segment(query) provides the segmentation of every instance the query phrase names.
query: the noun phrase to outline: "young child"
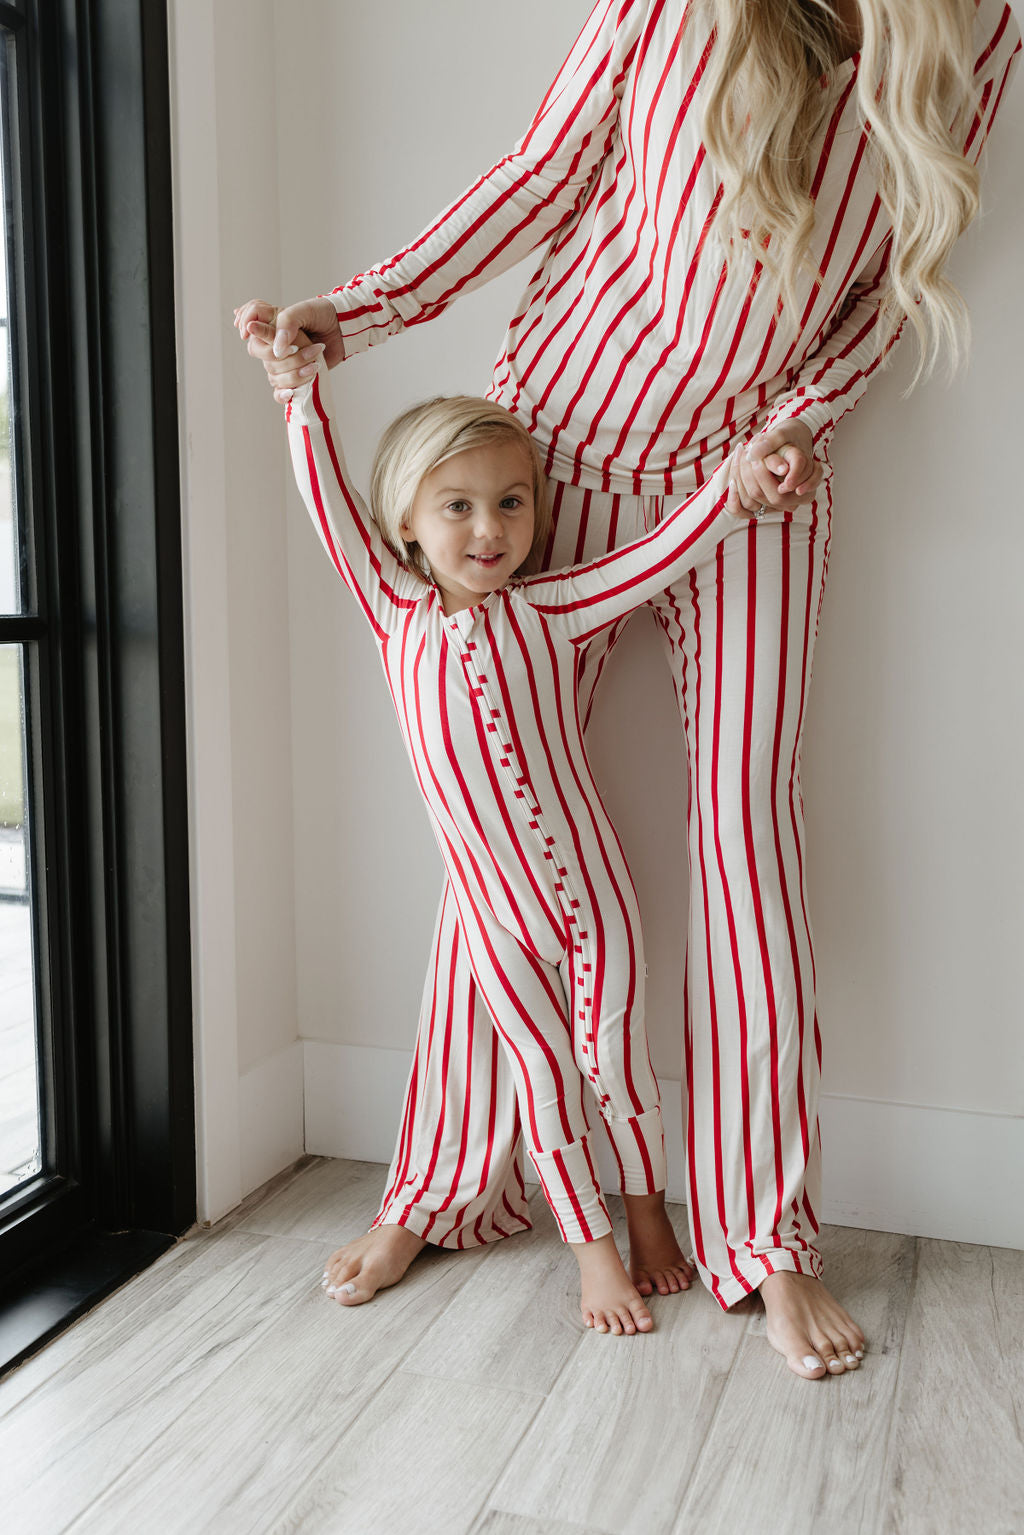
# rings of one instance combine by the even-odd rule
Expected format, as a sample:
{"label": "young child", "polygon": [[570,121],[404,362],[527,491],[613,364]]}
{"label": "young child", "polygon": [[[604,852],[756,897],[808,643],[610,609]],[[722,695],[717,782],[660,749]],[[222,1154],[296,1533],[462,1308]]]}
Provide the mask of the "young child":
{"label": "young child", "polygon": [[727,509],[730,462],[642,540],[572,570],[535,574],[549,528],[543,471],[533,441],[520,422],[497,403],[465,397],[432,400],[401,415],[382,438],[373,472],[370,513],[352,487],[330,410],[326,369],[320,362],[314,379],[294,392],[286,411],[293,470],[321,541],[374,632],[410,758],[451,880],[472,973],[514,1068],[527,1147],[562,1236],[580,1263],[584,1323],[615,1334],[650,1330],[653,1319],[617,1253],[590,1146],[584,1081],[595,1097],[617,1159],[635,1264],[645,1265],[645,1245],[670,1250],[678,1289],[689,1276],[664,1207],[666,1167],[659,1099],[643,1025],[644,964],[638,907],[628,868],[589,768],[577,706],[577,674],[587,643],[705,557],[738,521]]}

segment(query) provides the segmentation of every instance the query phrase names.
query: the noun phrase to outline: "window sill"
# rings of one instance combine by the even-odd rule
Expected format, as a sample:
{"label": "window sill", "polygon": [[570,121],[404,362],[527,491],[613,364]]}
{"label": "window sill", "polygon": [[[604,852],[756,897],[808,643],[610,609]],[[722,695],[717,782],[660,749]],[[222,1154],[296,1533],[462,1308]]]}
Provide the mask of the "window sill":
{"label": "window sill", "polygon": [[140,1230],[126,1233],[84,1232],[72,1246],[38,1264],[0,1294],[0,1377],[10,1371],[175,1244],[175,1238],[164,1233]]}

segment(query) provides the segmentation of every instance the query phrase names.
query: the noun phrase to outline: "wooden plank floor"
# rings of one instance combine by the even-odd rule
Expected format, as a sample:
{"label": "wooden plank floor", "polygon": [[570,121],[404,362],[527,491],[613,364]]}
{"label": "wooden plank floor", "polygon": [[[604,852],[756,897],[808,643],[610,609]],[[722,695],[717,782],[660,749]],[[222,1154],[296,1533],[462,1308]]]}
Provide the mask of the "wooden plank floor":
{"label": "wooden plank floor", "polygon": [[21,1535],[175,1535],[310,1532],[315,1535],[728,1535],[903,1535],[1021,1535],[1024,1525],[1024,1253],[833,1227],[824,1231],[824,1256],[835,1287],[868,1332],[869,1353],[857,1374],[810,1384],[794,1378],[766,1343],[760,1305],[752,1299],[724,1314],[699,1285],[686,1296],[654,1299],[656,1332],[630,1340],[594,1335],[579,1324],[573,1265],[536,1197],[533,1232],[470,1254],[425,1254],[402,1285],[363,1308],[344,1310],[318,1288],[323,1259],[341,1240],[365,1230],[384,1179],[380,1166],[309,1158],[249,1199],[218,1226],[185,1240],[0,1384],[0,1506],[3,1528]]}

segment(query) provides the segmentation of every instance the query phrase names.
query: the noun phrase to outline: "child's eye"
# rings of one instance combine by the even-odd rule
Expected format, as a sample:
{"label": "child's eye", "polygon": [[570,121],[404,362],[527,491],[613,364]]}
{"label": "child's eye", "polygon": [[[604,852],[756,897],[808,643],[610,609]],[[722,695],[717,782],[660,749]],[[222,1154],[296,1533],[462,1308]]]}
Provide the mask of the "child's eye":
{"label": "child's eye", "polygon": [[446,504],[445,510],[459,516],[469,511],[469,503],[463,500],[459,500]]}
{"label": "child's eye", "polygon": [[500,505],[502,510],[515,510],[522,506],[522,499],[516,496],[510,496],[503,499]]}

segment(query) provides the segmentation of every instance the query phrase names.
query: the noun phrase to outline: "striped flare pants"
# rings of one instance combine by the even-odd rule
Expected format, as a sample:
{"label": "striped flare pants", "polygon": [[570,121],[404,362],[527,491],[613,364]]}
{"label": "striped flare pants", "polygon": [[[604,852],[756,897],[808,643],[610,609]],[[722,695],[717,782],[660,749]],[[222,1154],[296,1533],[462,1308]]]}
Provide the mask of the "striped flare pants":
{"label": "striped flare pants", "polygon": [[[683,1065],[686,1184],[692,1251],[703,1282],[726,1309],[778,1269],[821,1275],[815,1242],[820,1204],[820,1143],[817,1118],[821,1050],[815,1006],[813,950],[806,895],[800,747],[829,548],[829,468],[815,504],[736,526],[708,561],[652,603],[683,723],[689,774],[687,817],[690,894],[685,988]],[[446,890],[437,922],[399,1138],[377,1224],[400,1224],[446,1249],[494,1241],[530,1225],[524,1189],[522,1135],[513,1074],[467,965],[454,901]],[[550,569],[586,559],[643,534],[674,502],[551,485],[555,518]],[[588,720],[601,673],[623,627],[619,624],[592,645],[581,675],[581,711]]]}

